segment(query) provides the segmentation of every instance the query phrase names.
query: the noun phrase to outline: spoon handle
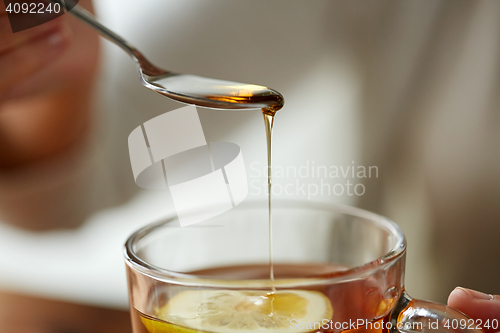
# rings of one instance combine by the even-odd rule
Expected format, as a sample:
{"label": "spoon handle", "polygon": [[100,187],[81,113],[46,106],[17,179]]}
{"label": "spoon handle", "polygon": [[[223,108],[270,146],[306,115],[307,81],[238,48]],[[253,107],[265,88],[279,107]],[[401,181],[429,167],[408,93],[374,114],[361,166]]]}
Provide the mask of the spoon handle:
{"label": "spoon handle", "polygon": [[[71,9],[69,13],[86,23],[100,33],[104,37],[120,47],[139,65],[143,74],[150,76],[168,74],[170,73],[155,66],[148,61],[141,52],[140,52],[126,40],[99,22],[97,18],[89,12],[76,4],[73,0],[62,0],[63,6],[69,6]],[[61,0],[49,0],[55,3],[60,3]]]}
{"label": "spoon handle", "polygon": [[[134,46],[99,22],[98,19],[89,12],[76,4],[73,0],[63,0],[63,7],[68,7],[72,9],[68,12],[83,21],[99,32],[101,35],[114,43],[120,47],[132,57],[135,58],[135,52],[136,50]],[[61,0],[50,0],[51,2],[56,3],[61,3]]]}

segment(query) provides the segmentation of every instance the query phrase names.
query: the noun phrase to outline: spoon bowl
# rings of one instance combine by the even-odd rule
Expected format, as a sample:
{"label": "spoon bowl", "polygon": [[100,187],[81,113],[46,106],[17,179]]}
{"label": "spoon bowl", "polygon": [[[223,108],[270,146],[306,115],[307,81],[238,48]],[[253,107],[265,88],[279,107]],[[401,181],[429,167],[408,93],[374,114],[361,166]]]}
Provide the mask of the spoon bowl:
{"label": "spoon bowl", "polygon": [[215,109],[230,109],[234,110],[251,109],[260,108],[258,109],[281,108],[283,105],[283,98],[281,94],[274,90],[264,86],[227,81],[208,78],[194,75],[180,74],[172,75],[151,77],[143,75],[144,80],[143,85],[171,99],[184,103]]}

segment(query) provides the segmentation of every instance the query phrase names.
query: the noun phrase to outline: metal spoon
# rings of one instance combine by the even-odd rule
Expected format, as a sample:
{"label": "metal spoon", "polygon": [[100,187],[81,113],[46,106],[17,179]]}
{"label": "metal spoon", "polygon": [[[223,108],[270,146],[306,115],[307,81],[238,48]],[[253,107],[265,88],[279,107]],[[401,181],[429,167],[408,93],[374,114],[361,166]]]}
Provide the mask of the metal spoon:
{"label": "metal spoon", "polygon": [[[283,96],[275,90],[263,86],[208,78],[192,75],[175,73],[158,67],[149,62],[141,52],[121,37],[97,21],[93,15],[70,0],[64,0],[65,5],[69,8],[73,8],[69,12],[95,29],[103,36],[123,49],[137,63],[141,83],[146,87],[166,97],[183,103],[196,105],[202,107],[221,109],[253,109],[257,108],[264,109],[274,112],[282,108],[284,101]],[[60,2],[56,0],[49,0],[53,2]]]}

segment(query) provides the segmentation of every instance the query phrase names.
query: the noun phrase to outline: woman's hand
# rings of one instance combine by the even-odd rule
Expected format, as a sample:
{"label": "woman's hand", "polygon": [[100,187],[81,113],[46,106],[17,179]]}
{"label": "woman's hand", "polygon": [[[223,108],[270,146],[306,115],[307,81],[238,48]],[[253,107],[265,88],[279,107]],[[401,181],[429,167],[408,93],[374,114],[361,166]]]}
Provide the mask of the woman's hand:
{"label": "woman's hand", "polygon": [[[3,1],[0,3],[0,170],[25,166],[51,157],[69,149],[83,137],[88,126],[91,114],[91,92],[99,58],[98,37],[96,33],[69,15],[65,15],[42,25],[16,33],[12,33]],[[81,0],[79,4],[90,9],[91,5],[90,0]]]}
{"label": "woman's hand", "polygon": [[[495,332],[500,331],[500,295],[491,295],[482,293],[474,290],[458,287],[453,290],[448,299],[448,305],[464,313],[470,317],[481,322],[481,328],[486,332]],[[495,324],[493,326],[493,320],[496,320]],[[488,327],[484,325],[488,322]]]}

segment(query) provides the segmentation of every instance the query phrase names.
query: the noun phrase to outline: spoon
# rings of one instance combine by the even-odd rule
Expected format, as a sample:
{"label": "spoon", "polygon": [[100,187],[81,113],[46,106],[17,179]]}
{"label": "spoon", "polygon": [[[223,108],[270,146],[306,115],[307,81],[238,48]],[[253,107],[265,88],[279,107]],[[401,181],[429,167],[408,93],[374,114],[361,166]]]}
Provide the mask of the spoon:
{"label": "spoon", "polygon": [[[220,80],[193,75],[175,73],[158,67],[147,60],[145,56],[127,41],[100,23],[93,15],[70,0],[65,0],[66,7],[71,8],[69,12],[95,29],[103,36],[123,49],[137,64],[141,83],[147,88],[173,100],[202,107],[217,109],[229,109],[238,110],[259,108],[273,113],[282,108],[284,103],[284,98],[279,92],[264,86]],[[50,0],[55,3],[59,0]]]}

